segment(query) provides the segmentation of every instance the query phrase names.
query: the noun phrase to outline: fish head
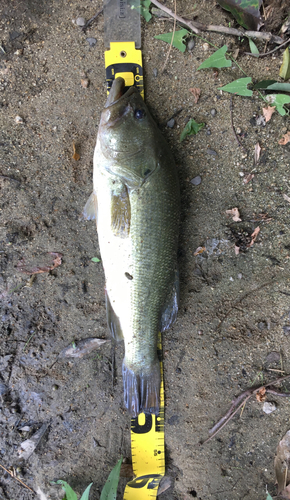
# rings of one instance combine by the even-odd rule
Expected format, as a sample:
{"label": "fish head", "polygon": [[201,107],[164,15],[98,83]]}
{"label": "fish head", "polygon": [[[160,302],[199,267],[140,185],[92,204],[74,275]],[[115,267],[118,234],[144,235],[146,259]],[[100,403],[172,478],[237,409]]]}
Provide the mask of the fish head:
{"label": "fish head", "polygon": [[155,169],[156,165],[150,158],[152,158],[152,147],[150,152],[150,147],[154,142],[154,132],[156,126],[139,92],[135,87],[130,87],[124,94],[123,92],[125,85],[123,78],[118,77],[113,83],[105,108],[102,114],[101,119],[98,136],[102,153],[108,161],[105,168],[115,175],[120,176],[129,187],[135,187],[140,186]]}

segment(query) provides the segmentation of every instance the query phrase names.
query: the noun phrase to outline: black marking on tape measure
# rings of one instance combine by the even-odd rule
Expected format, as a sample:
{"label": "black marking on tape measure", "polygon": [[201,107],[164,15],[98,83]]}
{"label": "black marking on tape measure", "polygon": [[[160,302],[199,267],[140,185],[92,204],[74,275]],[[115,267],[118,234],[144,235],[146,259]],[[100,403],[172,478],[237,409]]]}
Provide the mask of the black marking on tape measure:
{"label": "black marking on tape measure", "polygon": [[[147,413],[145,415],[145,421],[143,425],[140,425],[138,421],[138,416],[131,419],[131,431],[135,433],[136,434],[145,434],[151,431],[153,424],[153,418],[151,414]],[[158,415],[155,420],[155,432],[159,432],[163,431],[164,425],[164,411],[161,411]]]}
{"label": "black marking on tape measure", "polygon": [[127,483],[127,486],[138,489],[143,487],[147,485],[147,489],[155,489],[159,484],[160,480],[163,476],[159,474],[148,474],[150,475],[146,475],[140,476],[131,481]]}
{"label": "black marking on tape measure", "polygon": [[[109,92],[110,89],[117,73],[125,73],[129,72],[133,73],[134,77],[134,85],[140,92],[143,91],[144,86],[143,81],[143,70],[142,66],[134,63],[127,63],[117,63],[110,65],[106,68],[106,75],[107,91]],[[129,87],[125,87],[126,91]]]}

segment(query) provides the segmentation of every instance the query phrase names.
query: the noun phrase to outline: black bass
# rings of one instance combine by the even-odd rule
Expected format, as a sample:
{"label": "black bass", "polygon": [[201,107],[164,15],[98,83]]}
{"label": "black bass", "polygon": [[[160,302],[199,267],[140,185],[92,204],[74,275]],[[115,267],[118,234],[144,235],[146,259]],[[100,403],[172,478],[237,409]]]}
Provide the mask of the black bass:
{"label": "black bass", "polygon": [[100,123],[94,157],[94,190],[85,207],[84,216],[92,219],[92,212],[96,214],[98,237],[106,281],[106,301],[108,325],[113,336],[118,339],[124,339],[125,355],[122,367],[125,405],[133,417],[143,411],[157,414],[159,410],[160,378],[160,367],[157,355],[157,332],[168,329],[177,316],[179,288],[177,266],[177,249],[180,203],[179,187],[176,167],[168,145],[153,120],[139,92],[133,86],[123,94],[124,80],[118,77],[113,83]]}

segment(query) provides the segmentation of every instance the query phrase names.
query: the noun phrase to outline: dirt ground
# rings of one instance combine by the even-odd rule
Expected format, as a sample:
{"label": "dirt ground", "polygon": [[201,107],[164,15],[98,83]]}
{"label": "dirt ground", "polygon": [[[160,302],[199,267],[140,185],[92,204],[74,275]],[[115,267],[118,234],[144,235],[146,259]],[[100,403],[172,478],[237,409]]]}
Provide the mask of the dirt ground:
{"label": "dirt ground", "polygon": [[[1,302],[0,389],[0,464],[12,471],[43,499],[61,499],[60,489],[49,482],[64,478],[79,494],[93,481],[91,498],[97,499],[109,473],[121,455],[130,461],[130,419],[123,406],[121,362],[124,346],[118,345],[115,351],[115,371],[112,362],[114,351],[111,341],[82,359],[57,358],[63,348],[88,337],[110,338],[107,330],[104,297],[104,275],[101,263],[91,262],[92,257],[100,257],[95,223],[81,221],[79,217],[92,188],[92,159],[100,115],[106,99],[102,14],[85,34],[73,21],[79,16],[89,19],[101,6],[100,0],[68,1],[2,0],[0,10],[2,48],[0,52],[1,123],[0,204],[0,286]],[[201,500],[265,500],[267,490],[276,495],[273,461],[278,442],[289,428],[289,399],[268,395],[266,400],[276,403],[276,410],[270,414],[263,412],[263,404],[253,398],[213,440],[201,446],[200,442],[209,436],[208,431],[228,410],[232,399],[253,385],[261,385],[289,372],[290,293],[289,270],[290,247],[289,218],[290,205],[281,195],[290,193],[290,147],[278,145],[278,141],[287,130],[288,118],[275,113],[267,125],[257,125],[255,117],[262,115],[263,100],[255,93],[252,98],[233,97],[233,122],[245,149],[239,147],[231,127],[230,96],[217,88],[243,75],[236,66],[218,71],[197,71],[197,67],[213,52],[198,38],[191,52],[171,51],[165,72],[161,72],[169,46],[153,36],[172,30],[172,22],[156,20],[141,23],[146,99],[175,156],[181,185],[182,205],[179,253],[181,280],[180,309],[176,323],[163,337],[166,409],[165,418],[167,474],[172,477],[172,488],[158,498],[170,500],[197,498]],[[277,78],[282,60],[282,50],[259,60],[241,53],[248,50],[247,42],[231,36],[203,32],[205,38],[219,47],[226,43],[234,50],[240,48],[238,62],[247,74],[257,80]],[[177,11],[187,17],[197,14],[200,22],[234,26],[231,16],[212,2],[178,0]],[[63,260],[58,269],[31,277],[15,269],[21,258],[38,260],[44,252],[62,252]],[[0,474],[0,499],[29,500],[37,497],[3,470]],[[26,461],[17,455],[20,444],[44,425],[47,429],[37,448]],[[199,134],[180,143],[178,136],[190,117],[207,125]],[[260,232],[253,246],[235,255],[235,245],[241,227],[246,246],[251,234],[258,225]],[[236,223],[224,212],[234,207],[239,207],[242,222]],[[254,166],[254,147],[258,141],[262,149],[260,163]],[[201,97],[196,105],[190,90],[193,86],[201,89]],[[180,109],[173,130],[166,126],[167,121]],[[121,500],[127,477],[120,480],[118,496]],[[73,141],[80,156],[80,161],[73,160]],[[286,382],[276,390],[290,391],[290,383]],[[244,184],[245,175],[254,171],[255,177]],[[80,83],[86,76],[91,84],[85,89]],[[189,182],[197,176],[202,177],[199,186]],[[202,254],[193,255],[199,246],[207,248]],[[96,38],[96,44],[90,48],[88,37]],[[260,50],[264,50],[264,42],[256,42]],[[166,5],[174,7],[173,0],[167,0]],[[23,123],[14,121],[18,115]]]}

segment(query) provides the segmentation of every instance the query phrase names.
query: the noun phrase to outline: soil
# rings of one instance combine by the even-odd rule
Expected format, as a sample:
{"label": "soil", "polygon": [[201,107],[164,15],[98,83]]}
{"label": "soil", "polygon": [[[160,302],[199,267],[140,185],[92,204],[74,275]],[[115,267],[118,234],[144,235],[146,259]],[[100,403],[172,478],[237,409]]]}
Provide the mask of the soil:
{"label": "soil", "polygon": [[[92,190],[92,159],[100,115],[106,99],[102,14],[85,33],[71,21],[80,16],[89,19],[100,7],[100,1],[2,0],[0,9],[1,35],[0,65],[1,143],[0,185],[1,189],[0,261],[1,327],[0,363],[1,414],[0,463],[40,495],[39,499],[61,499],[61,490],[50,481],[64,479],[80,494],[93,481],[91,498],[98,499],[107,476],[122,454],[130,462],[130,419],[123,406],[122,373],[123,346],[108,342],[82,358],[57,357],[63,349],[87,337],[110,338],[106,326],[103,265],[90,259],[100,257],[95,223],[79,220],[82,209]],[[255,91],[252,97],[233,97],[233,123],[243,147],[238,144],[231,125],[230,96],[218,88],[243,76],[237,65],[218,71],[196,69],[214,50],[197,37],[192,51],[171,50],[164,73],[162,69],[170,46],[153,36],[171,30],[173,22],[154,19],[147,23],[142,19],[142,39],[146,100],[174,154],[178,168],[182,198],[179,256],[181,279],[180,309],[176,323],[163,337],[165,396],[166,467],[174,485],[158,498],[170,500],[197,498],[201,500],[265,500],[267,491],[276,494],[273,462],[277,444],[289,428],[289,400],[269,394],[266,400],[277,404],[272,414],[263,413],[263,404],[253,398],[210,443],[199,444],[209,436],[208,430],[227,412],[233,398],[249,387],[266,383],[290,372],[289,260],[290,256],[289,203],[282,195],[290,195],[289,167],[290,147],[277,144],[287,130],[288,118],[275,113],[269,123],[258,125],[264,102]],[[284,49],[259,60],[247,55],[248,41],[225,35],[203,32],[202,36],[219,47],[226,43],[233,52],[239,47],[238,63],[253,80],[277,79]],[[212,2],[179,0],[176,10],[186,17],[196,16],[200,22],[234,26],[231,16]],[[29,277],[15,267],[21,259],[43,260],[47,252],[63,253],[62,264],[51,271]],[[29,500],[37,497],[3,470],[0,475],[0,499]],[[19,458],[18,447],[45,424],[44,434],[35,451],[26,460]],[[180,143],[180,133],[190,117],[207,125],[196,135]],[[238,207],[242,222],[234,222],[225,210]],[[258,141],[262,149],[259,163],[254,165],[254,149]],[[189,88],[201,88],[201,95],[197,105]],[[252,233],[257,226],[261,228],[254,244],[249,248]],[[165,126],[169,119],[178,111],[173,130]],[[128,477],[120,480],[118,495],[120,500]],[[290,391],[290,382],[286,382],[276,390]],[[73,142],[81,159],[73,159]],[[252,181],[245,183],[246,174],[255,173]],[[96,44],[90,48],[88,37],[96,38]],[[189,182],[200,175],[200,185]],[[207,248],[195,256],[197,247]],[[261,52],[265,42],[256,42]],[[80,84],[87,77],[90,86]],[[235,244],[241,248],[238,256],[235,252]],[[173,0],[165,3],[174,9]]]}

